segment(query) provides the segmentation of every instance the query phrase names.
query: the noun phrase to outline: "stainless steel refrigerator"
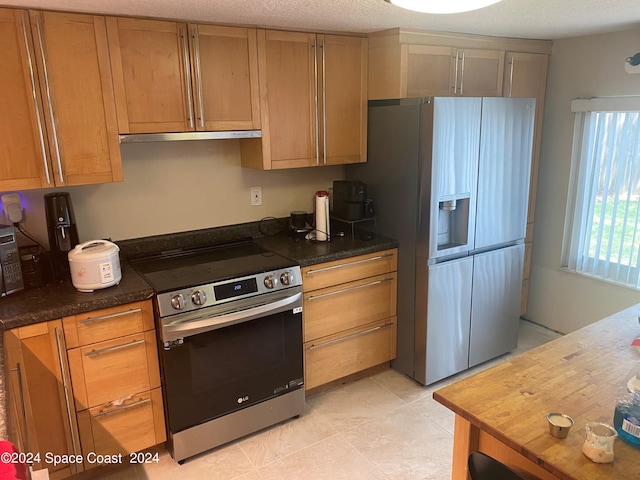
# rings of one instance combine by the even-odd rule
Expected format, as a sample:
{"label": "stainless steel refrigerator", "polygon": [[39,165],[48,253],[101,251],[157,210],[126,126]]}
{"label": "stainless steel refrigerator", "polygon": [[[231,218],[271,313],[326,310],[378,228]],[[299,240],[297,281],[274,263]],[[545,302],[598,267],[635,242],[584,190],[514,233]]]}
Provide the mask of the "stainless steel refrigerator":
{"label": "stainless steel refrigerator", "polygon": [[347,177],[364,181],[375,206],[378,233],[399,239],[398,289],[398,348],[394,368],[427,385],[510,351],[517,346],[534,118],[535,99],[437,97],[431,98],[369,101],[368,163],[347,167]]}

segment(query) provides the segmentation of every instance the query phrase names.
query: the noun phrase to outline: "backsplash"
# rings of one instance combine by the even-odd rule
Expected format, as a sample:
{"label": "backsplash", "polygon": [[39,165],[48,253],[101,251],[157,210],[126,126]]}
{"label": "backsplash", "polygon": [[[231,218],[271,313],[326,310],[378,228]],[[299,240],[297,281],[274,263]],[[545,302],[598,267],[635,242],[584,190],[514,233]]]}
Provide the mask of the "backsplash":
{"label": "backsplash", "polygon": [[[192,141],[127,144],[121,145],[125,182],[19,192],[25,209],[23,225],[30,234],[43,243],[47,243],[43,195],[55,191],[70,191],[80,242],[97,238],[128,239],[257,221],[265,217],[288,217],[292,209],[313,212],[315,191],[330,188],[333,180],[344,178],[344,167],[336,166],[266,171],[258,171],[241,167],[238,140],[202,140]],[[262,206],[250,206],[250,189],[253,185],[262,187]]]}

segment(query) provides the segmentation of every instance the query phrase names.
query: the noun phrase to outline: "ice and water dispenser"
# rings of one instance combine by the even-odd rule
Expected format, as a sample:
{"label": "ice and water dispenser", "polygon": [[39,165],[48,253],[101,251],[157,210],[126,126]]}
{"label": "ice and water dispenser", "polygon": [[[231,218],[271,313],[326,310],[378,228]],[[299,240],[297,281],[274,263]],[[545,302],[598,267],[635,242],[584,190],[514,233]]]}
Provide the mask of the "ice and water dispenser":
{"label": "ice and water dispenser", "polygon": [[437,247],[438,253],[446,253],[445,250],[456,248],[467,245],[469,238],[468,231],[469,233],[470,195],[465,196],[445,197],[440,197],[438,202],[437,235]]}

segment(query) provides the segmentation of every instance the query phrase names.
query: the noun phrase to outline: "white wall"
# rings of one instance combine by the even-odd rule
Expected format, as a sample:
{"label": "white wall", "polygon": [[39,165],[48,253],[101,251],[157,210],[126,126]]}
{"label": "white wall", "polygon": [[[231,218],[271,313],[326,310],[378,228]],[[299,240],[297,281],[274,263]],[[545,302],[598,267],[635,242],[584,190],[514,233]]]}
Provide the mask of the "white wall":
{"label": "white wall", "polygon": [[[333,179],[344,179],[344,167],[324,167],[269,171],[258,171],[240,167],[239,141],[235,140],[202,140],[121,145],[125,182],[117,183],[20,192],[25,206],[25,226],[27,231],[43,243],[47,243],[43,195],[55,191],[70,191],[81,241],[108,237],[118,240],[207,228],[253,221],[269,216],[286,217],[293,210],[313,211],[315,190],[331,188]],[[250,190],[252,186],[262,186],[263,206],[250,206]]]}
{"label": "white wall", "polygon": [[560,261],[570,169],[574,117],[570,110],[570,101],[577,97],[625,95],[640,95],[640,74],[630,75],[625,72],[624,63],[626,58],[640,51],[640,30],[629,31],[558,40],[554,41],[553,52],[550,59],[535,217],[535,225],[527,318],[566,333],[598,320],[608,315],[640,302],[640,292],[574,275],[560,270]]}

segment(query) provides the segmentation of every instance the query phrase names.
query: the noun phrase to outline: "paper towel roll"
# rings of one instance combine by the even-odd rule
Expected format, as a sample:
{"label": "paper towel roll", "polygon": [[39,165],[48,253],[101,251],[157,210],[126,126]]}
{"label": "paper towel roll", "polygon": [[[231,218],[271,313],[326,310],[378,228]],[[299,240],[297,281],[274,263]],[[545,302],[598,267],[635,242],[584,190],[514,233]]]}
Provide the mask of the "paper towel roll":
{"label": "paper towel roll", "polygon": [[330,240],[329,221],[329,196],[327,191],[317,191],[315,199],[316,239],[319,241],[326,241]]}

